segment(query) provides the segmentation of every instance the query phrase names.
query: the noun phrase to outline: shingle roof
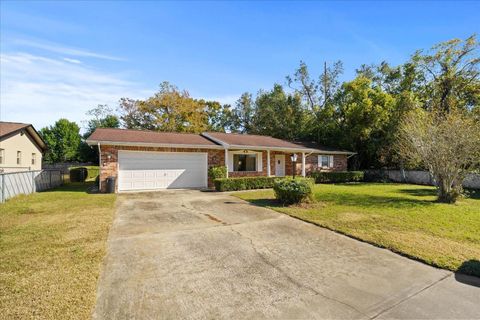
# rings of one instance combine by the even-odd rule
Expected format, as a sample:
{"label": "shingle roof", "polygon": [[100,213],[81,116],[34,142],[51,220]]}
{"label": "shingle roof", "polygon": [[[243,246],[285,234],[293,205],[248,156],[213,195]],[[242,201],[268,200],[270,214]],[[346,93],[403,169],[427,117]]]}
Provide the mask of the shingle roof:
{"label": "shingle roof", "polygon": [[10,134],[14,132],[27,127],[31,125],[29,124],[22,123],[8,122],[0,122],[0,138]]}
{"label": "shingle roof", "polygon": [[214,147],[219,145],[212,141],[198,134],[164,132],[160,132],[136,130],[123,129],[103,128],[97,128],[86,141],[92,143],[97,142],[101,142],[105,143],[110,142],[136,143],[155,144],[162,144],[189,145],[212,146]]}
{"label": "shingle roof", "polygon": [[0,122],[0,139],[2,139],[21,130],[27,132],[34,140],[38,147],[44,151],[47,149],[47,145],[39,134],[31,124],[11,122]]}
{"label": "shingle roof", "polygon": [[274,147],[281,148],[305,148],[305,147],[295,143],[280,139],[275,138],[268,136],[245,134],[228,133],[212,132],[207,132],[206,135],[216,140],[219,140],[229,145],[242,146]]}
{"label": "shingle roof", "polygon": [[235,148],[254,148],[276,150],[289,150],[301,152],[323,152],[353,154],[352,152],[324,147],[317,145],[286,141],[268,136],[230,133],[210,132],[199,134],[178,133],[170,132],[159,132],[138,130],[103,128],[97,128],[87,140],[87,143],[92,144],[99,142],[105,144],[119,144],[126,145],[130,144],[149,145],[182,145],[192,147],[222,148],[225,146]]}

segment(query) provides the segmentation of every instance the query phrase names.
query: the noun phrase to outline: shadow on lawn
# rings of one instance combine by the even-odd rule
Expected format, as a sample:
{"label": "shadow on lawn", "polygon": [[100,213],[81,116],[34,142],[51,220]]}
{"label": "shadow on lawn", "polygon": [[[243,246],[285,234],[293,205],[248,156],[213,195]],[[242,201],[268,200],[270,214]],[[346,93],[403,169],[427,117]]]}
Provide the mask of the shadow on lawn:
{"label": "shadow on lawn", "polygon": [[455,274],[455,279],[459,282],[473,286],[480,287],[480,261],[472,259],[462,263]]}
{"label": "shadow on lawn", "polygon": [[[422,197],[429,196],[437,196],[437,192],[436,189],[426,188],[423,188],[419,189],[404,189],[398,190],[402,193],[409,194],[409,195]],[[480,190],[470,189],[465,189],[464,192],[466,193],[466,197],[472,199],[480,199]]]}
{"label": "shadow on lawn", "polygon": [[420,189],[400,189],[399,192],[402,193],[408,194],[408,195],[421,197],[430,196],[436,196],[437,194],[436,189],[427,188],[424,188]]}
{"label": "shadow on lawn", "polygon": [[435,200],[430,200],[390,196],[370,195],[347,193],[341,193],[343,194],[325,195],[320,194],[317,200],[331,202],[339,205],[343,205],[368,208],[373,207],[407,208],[422,206],[429,206],[435,204]]}
{"label": "shadow on lawn", "polygon": [[94,182],[72,182],[70,183],[66,183],[61,186],[57,187],[53,189],[42,191],[45,192],[81,192],[90,194],[93,193],[97,193],[92,190],[96,187]]}

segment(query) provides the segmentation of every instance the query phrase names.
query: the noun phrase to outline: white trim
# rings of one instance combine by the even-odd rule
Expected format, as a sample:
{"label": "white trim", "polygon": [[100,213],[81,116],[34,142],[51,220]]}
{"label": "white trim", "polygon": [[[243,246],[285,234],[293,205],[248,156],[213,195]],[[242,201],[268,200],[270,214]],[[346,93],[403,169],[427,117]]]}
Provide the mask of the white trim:
{"label": "white trim", "polygon": [[229,176],[229,172],[228,159],[228,150],[229,149],[225,148],[224,162],[226,169],[226,178],[230,177]]}
{"label": "white trim", "polygon": [[123,146],[135,146],[154,147],[177,148],[187,148],[210,149],[224,149],[224,146],[215,145],[211,145],[189,144],[166,144],[154,143],[132,142],[123,142],[107,141],[101,140],[103,141],[93,140],[86,140],[87,144],[92,145],[102,142],[104,145]]}
{"label": "white trim", "polygon": [[[318,154],[317,159],[317,167],[320,168],[324,169],[333,168],[334,166],[334,158],[332,154]],[[321,157],[328,157],[328,164],[327,166],[323,166]]]}
{"label": "white trim", "polygon": [[264,151],[269,150],[273,151],[296,152],[317,153],[328,154],[357,154],[352,152],[344,151],[323,151],[318,149],[304,148],[291,148],[273,147],[257,146],[235,145],[229,145],[229,149],[244,149],[259,150]]}
{"label": "white trim", "polygon": [[98,148],[99,158],[99,192],[101,192],[101,181],[102,183],[101,176],[101,171],[102,165],[101,158],[102,158],[100,142],[97,143]]}
{"label": "white trim", "polygon": [[[262,152],[249,150],[229,150],[228,153],[228,157],[229,171],[232,172],[262,172],[263,170]],[[255,155],[256,159],[256,167],[255,171],[234,171],[235,164],[234,166],[233,159],[235,154],[246,155]]]}
{"label": "white trim", "polygon": [[267,176],[270,177],[271,175],[271,163],[270,154],[270,150],[267,150]]}
{"label": "white trim", "polygon": [[302,152],[302,166],[301,168],[302,170],[301,174],[304,178],[306,175],[306,157],[304,152]]}

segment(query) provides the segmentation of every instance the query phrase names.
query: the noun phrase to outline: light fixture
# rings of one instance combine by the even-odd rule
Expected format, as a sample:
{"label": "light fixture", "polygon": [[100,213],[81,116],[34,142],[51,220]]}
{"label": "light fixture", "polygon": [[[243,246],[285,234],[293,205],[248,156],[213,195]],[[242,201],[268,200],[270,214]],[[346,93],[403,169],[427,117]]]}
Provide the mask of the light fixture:
{"label": "light fixture", "polygon": [[297,153],[296,155],[295,153],[291,155],[291,159],[293,164],[292,167],[292,172],[293,170],[292,175],[294,180],[295,178],[296,169]]}

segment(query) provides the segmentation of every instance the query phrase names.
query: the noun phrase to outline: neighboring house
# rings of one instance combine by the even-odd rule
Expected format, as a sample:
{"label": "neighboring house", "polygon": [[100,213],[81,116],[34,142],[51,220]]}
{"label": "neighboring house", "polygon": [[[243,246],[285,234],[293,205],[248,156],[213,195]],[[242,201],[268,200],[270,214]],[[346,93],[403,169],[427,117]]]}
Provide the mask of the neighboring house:
{"label": "neighboring house", "polygon": [[98,147],[100,156],[100,190],[106,191],[106,177],[116,177],[116,191],[148,190],[184,188],[205,188],[213,183],[208,179],[207,168],[226,165],[229,177],[258,176],[281,176],[292,175],[293,171],[292,154],[297,155],[296,174],[304,176],[314,170],[339,171],[347,170],[347,159],[353,152],[328,148],[307,144],[295,143],[267,136],[210,132],[198,134],[159,132],[119,129],[98,128],[87,140],[87,144]]}
{"label": "neighboring house", "polygon": [[42,156],[47,147],[45,143],[38,133],[31,124],[8,122],[0,122],[0,172],[10,172],[34,170],[41,170],[42,166]]}

